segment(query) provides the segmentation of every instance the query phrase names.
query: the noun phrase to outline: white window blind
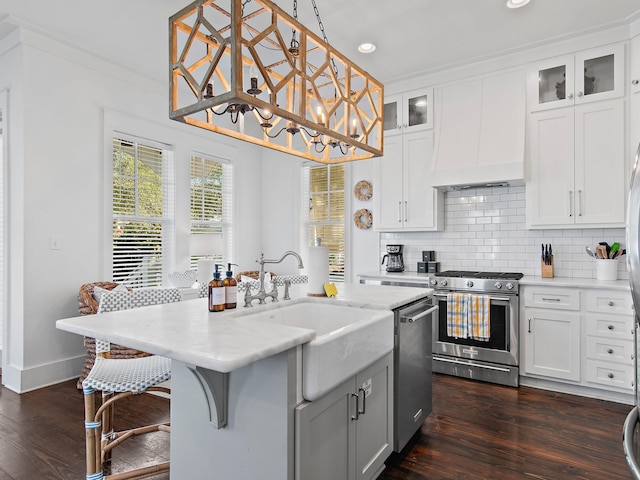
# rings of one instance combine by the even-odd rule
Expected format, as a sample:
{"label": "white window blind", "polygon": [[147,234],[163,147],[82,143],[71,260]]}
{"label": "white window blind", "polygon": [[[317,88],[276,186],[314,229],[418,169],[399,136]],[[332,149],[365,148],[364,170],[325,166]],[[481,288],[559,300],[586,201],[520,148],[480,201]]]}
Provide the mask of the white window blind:
{"label": "white window blind", "polygon": [[165,146],[144,140],[139,141],[131,138],[113,138],[113,145],[113,268],[112,272],[113,281],[133,287],[149,287],[162,285],[171,236],[169,219],[173,216],[170,191],[171,186],[168,150]]}
{"label": "white window blind", "polygon": [[331,281],[344,282],[345,252],[345,165],[324,165],[322,166],[308,166],[303,169],[304,198],[302,211],[304,216],[303,220],[307,245],[311,246],[315,244],[315,238],[320,239],[322,245],[329,247],[330,277]]}
{"label": "white window blind", "polygon": [[[232,262],[231,256],[232,234],[232,192],[233,172],[231,164],[225,160],[200,154],[192,154],[191,159],[191,197],[190,201],[191,221],[191,235],[210,233],[222,234],[225,243],[224,251],[214,257],[217,263]],[[191,268],[196,269],[199,256],[192,256],[191,261]]]}

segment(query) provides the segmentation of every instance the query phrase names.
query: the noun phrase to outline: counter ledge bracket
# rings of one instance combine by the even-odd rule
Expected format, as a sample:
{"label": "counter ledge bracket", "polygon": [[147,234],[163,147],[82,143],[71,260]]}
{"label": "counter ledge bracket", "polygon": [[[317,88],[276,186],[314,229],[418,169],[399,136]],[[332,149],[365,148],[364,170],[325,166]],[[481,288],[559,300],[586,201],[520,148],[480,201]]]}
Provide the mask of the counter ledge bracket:
{"label": "counter ledge bracket", "polygon": [[221,429],[227,426],[228,404],[228,391],[229,373],[224,373],[203,368],[197,366],[187,365],[188,368],[193,374],[198,381],[205,395],[209,409],[209,420],[216,429]]}

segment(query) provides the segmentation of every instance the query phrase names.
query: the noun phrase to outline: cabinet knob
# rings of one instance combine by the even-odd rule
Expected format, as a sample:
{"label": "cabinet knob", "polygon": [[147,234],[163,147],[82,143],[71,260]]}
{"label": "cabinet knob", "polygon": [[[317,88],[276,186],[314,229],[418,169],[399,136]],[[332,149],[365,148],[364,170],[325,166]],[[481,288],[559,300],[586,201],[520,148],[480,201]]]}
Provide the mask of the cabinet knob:
{"label": "cabinet knob", "polygon": [[608,349],[607,352],[609,354],[613,354],[613,349]]}
{"label": "cabinet knob", "polygon": [[614,378],[614,374],[612,373],[608,373],[608,378],[612,379]]}
{"label": "cabinet knob", "polygon": [[613,330],[614,328],[614,326],[613,325],[609,325],[607,326],[608,330]]}
{"label": "cabinet knob", "polygon": [[640,80],[636,79],[633,79],[631,82],[631,84],[635,86],[636,85],[640,84]]}
{"label": "cabinet knob", "polygon": [[567,96],[568,99],[573,99],[573,93],[568,93]]}
{"label": "cabinet knob", "polygon": [[581,91],[579,91],[577,95],[578,97],[582,97],[583,96],[583,92]]}
{"label": "cabinet knob", "polygon": [[613,301],[609,301],[608,303],[608,307],[609,305],[610,307],[614,306],[614,302]]}

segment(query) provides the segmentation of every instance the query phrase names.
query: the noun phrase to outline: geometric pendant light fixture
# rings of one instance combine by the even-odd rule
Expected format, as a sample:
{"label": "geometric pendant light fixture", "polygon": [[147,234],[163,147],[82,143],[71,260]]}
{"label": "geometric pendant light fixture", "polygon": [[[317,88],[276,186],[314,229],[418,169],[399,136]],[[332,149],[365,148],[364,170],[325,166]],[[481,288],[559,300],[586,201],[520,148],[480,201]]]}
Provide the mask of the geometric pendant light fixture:
{"label": "geometric pendant light fixture", "polygon": [[269,0],[197,0],[170,18],[170,118],[188,124],[321,163],[338,163],[381,156],[383,152],[383,130],[384,86],[328,44],[315,2],[312,0],[323,39],[297,21],[297,0],[294,0],[293,17]]}

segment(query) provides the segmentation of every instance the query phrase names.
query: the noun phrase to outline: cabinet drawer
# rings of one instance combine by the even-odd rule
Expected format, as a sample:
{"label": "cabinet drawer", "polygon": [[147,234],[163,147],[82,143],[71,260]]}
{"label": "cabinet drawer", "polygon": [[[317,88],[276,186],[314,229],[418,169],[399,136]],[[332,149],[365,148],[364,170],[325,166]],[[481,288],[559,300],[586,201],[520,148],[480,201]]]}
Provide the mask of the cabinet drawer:
{"label": "cabinet drawer", "polygon": [[612,339],[627,340],[633,340],[634,329],[633,316],[610,315],[590,313],[586,314],[587,330],[587,335],[595,335]]}
{"label": "cabinet drawer", "polygon": [[621,340],[598,337],[591,336],[587,336],[586,341],[586,350],[587,358],[595,360],[613,362],[629,365],[633,365],[633,340]]}
{"label": "cabinet drawer", "polygon": [[565,310],[579,310],[580,305],[579,296],[579,290],[576,289],[525,287],[525,305],[529,307],[549,308]]}
{"label": "cabinet drawer", "polygon": [[632,305],[632,301],[630,293],[625,291],[615,292],[611,291],[599,292],[595,290],[587,290],[585,294],[586,298],[587,311],[604,313],[630,315],[633,315]]}
{"label": "cabinet drawer", "polygon": [[621,365],[613,363],[603,362],[592,360],[587,360],[587,367],[586,378],[587,382],[629,390],[633,390],[634,367],[629,365]]}

